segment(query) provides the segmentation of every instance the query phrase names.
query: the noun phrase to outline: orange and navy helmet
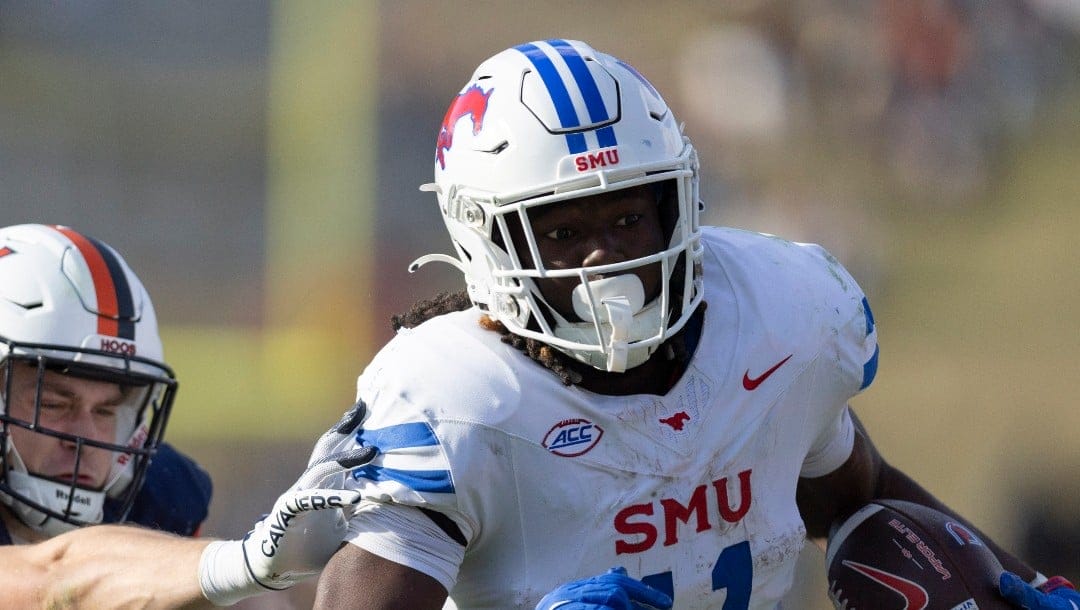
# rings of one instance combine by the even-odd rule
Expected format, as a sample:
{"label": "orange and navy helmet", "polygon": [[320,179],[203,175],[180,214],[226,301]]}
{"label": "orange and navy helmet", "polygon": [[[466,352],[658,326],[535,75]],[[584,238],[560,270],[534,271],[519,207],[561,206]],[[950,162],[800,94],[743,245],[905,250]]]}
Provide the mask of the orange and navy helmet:
{"label": "orange and navy helmet", "polygon": [[[0,467],[0,497],[25,524],[49,535],[102,520],[106,503],[111,503],[110,514],[127,515],[141,486],[149,461],[161,440],[177,386],[176,377],[164,361],[154,308],[142,283],[116,250],[94,238],[62,225],[25,224],[0,228]],[[115,420],[115,439],[93,439],[49,425],[49,380],[58,376],[115,385],[119,390],[117,404],[108,404],[108,416]],[[72,465],[53,472],[34,472],[34,460],[27,454],[41,437],[28,437],[30,433],[51,437],[75,453]],[[89,483],[90,455],[100,456],[112,452],[104,482]]]}

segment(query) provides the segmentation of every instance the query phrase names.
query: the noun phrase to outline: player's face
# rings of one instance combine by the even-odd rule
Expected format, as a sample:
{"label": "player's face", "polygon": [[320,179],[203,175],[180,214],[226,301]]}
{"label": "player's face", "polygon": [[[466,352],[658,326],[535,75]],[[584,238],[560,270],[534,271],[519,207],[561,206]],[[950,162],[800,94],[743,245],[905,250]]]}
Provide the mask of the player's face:
{"label": "player's face", "polygon": [[[529,216],[540,255],[546,268],[556,270],[612,264],[651,255],[663,249],[665,241],[659,215],[657,198],[652,186],[644,185],[627,189],[602,193],[536,208],[530,211]],[[537,284],[546,301],[568,320],[579,320],[573,309],[572,292],[580,283],[578,277],[539,279]],[[635,273],[643,283],[647,303],[657,297],[660,291],[661,273],[660,262],[621,273]]]}
{"label": "player's face", "polygon": [[[77,378],[46,370],[42,387],[38,425],[44,428],[102,442],[115,443],[118,418],[121,409],[132,409],[122,405],[126,394],[118,384]],[[76,470],[77,446],[75,442],[36,432],[17,426],[8,426],[9,434],[29,472],[64,483],[71,483]],[[12,368],[12,386],[7,408],[12,417],[29,422],[34,422],[37,385],[37,368],[27,364],[18,364]],[[101,448],[84,447],[78,464],[76,485],[84,488],[99,489],[105,484],[111,468],[112,452]]]}

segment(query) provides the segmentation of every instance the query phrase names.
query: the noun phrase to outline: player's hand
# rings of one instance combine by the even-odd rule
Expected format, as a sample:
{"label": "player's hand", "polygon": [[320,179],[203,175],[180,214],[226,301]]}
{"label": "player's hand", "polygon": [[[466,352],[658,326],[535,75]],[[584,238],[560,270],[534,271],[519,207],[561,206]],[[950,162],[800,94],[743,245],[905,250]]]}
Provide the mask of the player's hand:
{"label": "player's hand", "polygon": [[360,400],[316,442],[308,462],[308,467],[289,491],[279,497],[270,513],[255,524],[243,541],[244,555],[250,573],[258,583],[269,589],[284,589],[321,571],[343,541],[352,507],[361,499],[358,491],[344,491],[344,478],[353,469],[370,463],[378,453],[377,447],[353,447],[331,454],[331,450],[340,449],[341,441],[353,437],[366,415],[366,405]]}
{"label": "player's hand", "polygon": [[673,601],[668,595],[629,576],[624,568],[616,567],[608,570],[605,574],[573,581],[559,586],[542,598],[535,610],[632,610],[652,608],[663,610],[672,608]]}
{"label": "player's hand", "polygon": [[288,492],[279,497],[270,513],[256,523],[243,541],[245,560],[252,575],[261,584],[270,589],[286,588],[307,577],[318,573],[343,541],[347,525],[347,512],[360,500],[360,492],[342,490],[335,480],[332,485],[327,479],[337,478],[352,469],[368,463],[378,454],[374,447],[361,447],[344,454],[333,455],[312,464]]}
{"label": "player's hand", "polygon": [[[204,596],[216,605],[231,605],[247,597],[270,590],[281,590],[318,573],[343,542],[351,510],[361,498],[359,491],[343,490],[345,476],[350,471],[371,462],[379,454],[376,447],[353,447],[345,451],[323,456],[318,442],[308,468],[291,488],[278,498],[271,512],[258,521],[242,541],[213,541],[204,551],[199,568],[199,579]],[[332,435],[343,435],[337,430],[363,407],[359,404],[337,425],[325,434],[320,442]]]}
{"label": "player's hand", "polygon": [[355,436],[367,415],[366,403],[359,399],[349,410],[344,413],[340,420],[322,435],[315,444],[308,461],[309,469],[318,462],[325,462],[334,452],[343,450],[342,442]]}
{"label": "player's hand", "polygon": [[1016,607],[1028,610],[1080,610],[1080,592],[1076,591],[1072,584],[1062,577],[1053,577],[1038,588],[1032,586],[1024,581],[1014,574],[1006,571],[1002,573],[999,579],[999,589],[1002,596]]}

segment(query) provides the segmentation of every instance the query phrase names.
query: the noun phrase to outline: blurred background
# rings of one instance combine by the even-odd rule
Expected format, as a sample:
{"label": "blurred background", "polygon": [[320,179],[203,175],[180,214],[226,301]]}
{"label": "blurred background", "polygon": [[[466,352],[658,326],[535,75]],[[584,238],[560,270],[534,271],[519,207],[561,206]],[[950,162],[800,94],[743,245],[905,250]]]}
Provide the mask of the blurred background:
{"label": "blurred background", "polygon": [[[528,2],[187,2],[0,2],[0,225],[31,222],[68,224],[118,248],[146,284],[159,311],[167,357],[182,385],[166,437],[205,464],[217,483],[205,535],[239,536],[301,471],[312,442],[352,404],[356,374],[391,333],[388,316],[460,281],[448,267],[430,266],[410,277],[405,266],[421,254],[450,251],[432,196],[416,189],[431,179],[434,142],[445,108],[481,60],[513,44],[548,37],[580,38],[633,64],[663,92],[702,154],[706,222],[742,227],[825,245],[855,274],[874,304],[882,351],[879,378],[854,404],[885,456],[1041,570],[1080,581],[1080,414],[1075,396],[1080,380],[1080,247],[1080,5],[1074,0],[796,0]],[[821,553],[808,547],[789,608],[827,608]],[[310,607],[310,586],[250,601],[252,608]]]}

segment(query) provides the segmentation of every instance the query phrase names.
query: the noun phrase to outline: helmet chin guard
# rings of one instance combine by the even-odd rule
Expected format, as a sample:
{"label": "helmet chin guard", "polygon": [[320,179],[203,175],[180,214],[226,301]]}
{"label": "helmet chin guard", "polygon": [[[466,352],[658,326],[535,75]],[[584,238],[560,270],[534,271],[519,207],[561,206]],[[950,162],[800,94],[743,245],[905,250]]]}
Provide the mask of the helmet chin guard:
{"label": "helmet chin guard", "polygon": [[[578,41],[548,40],[523,44],[504,51],[483,62],[449,107],[436,144],[435,183],[420,188],[434,191],[457,256],[433,254],[415,260],[409,270],[431,261],[449,262],[463,272],[471,301],[515,334],[542,341],[597,369],[620,372],[640,365],[664,342],[683,327],[701,301],[698,166],[696,152],[655,87],[628,64]],[[654,183],[663,185],[667,240],[666,249],[640,258],[601,266],[557,270],[545,268],[529,223],[529,210],[574,199]],[[584,322],[569,322],[543,299],[536,280],[575,276],[582,282],[573,293],[575,312]],[[661,293],[647,303],[635,270],[658,263],[662,272]],[[513,243],[513,226],[523,228],[524,243]]]}
{"label": "helmet chin guard", "polygon": [[595,368],[612,372],[622,372],[645,362],[658,345],[631,346],[631,344],[648,338],[661,322],[661,310],[656,300],[644,307],[645,293],[641,281],[635,274],[622,274],[617,276],[584,281],[573,290],[572,299],[575,312],[584,322],[578,323],[570,322],[560,317],[553,330],[556,337],[574,343],[589,343],[599,336],[600,342],[606,349],[599,351],[581,352],[578,358]]}
{"label": "helmet chin guard", "polygon": [[[13,501],[9,504],[12,510],[21,521],[30,527],[50,537],[76,529],[80,523],[89,524],[100,523],[103,517],[106,493],[100,491],[86,490],[67,483],[61,483],[18,470],[12,470],[7,473],[8,483],[12,489],[24,497],[19,501]],[[66,519],[57,516],[62,514]]]}

